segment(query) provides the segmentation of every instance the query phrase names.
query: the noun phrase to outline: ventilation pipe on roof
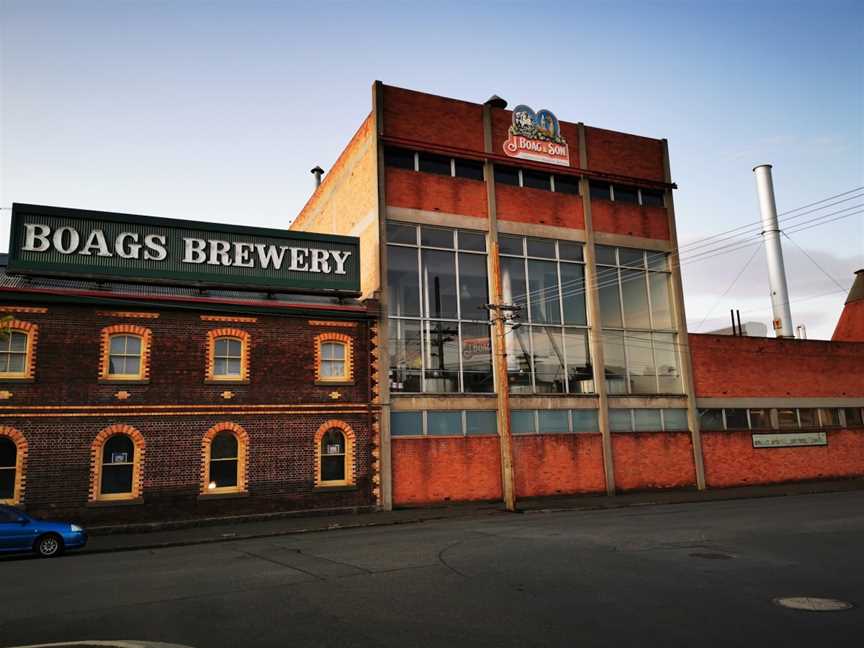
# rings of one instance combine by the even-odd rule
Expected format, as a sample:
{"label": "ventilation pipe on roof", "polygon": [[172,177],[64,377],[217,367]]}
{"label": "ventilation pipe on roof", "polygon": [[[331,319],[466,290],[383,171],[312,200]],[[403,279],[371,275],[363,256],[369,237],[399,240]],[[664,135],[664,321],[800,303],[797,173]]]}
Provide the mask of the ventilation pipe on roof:
{"label": "ventilation pipe on roof", "polygon": [[794,333],[787,282],[780,238],[780,234],[774,194],[771,164],[763,164],[754,167],[762,224],[762,233],[767,259],[773,316],[773,327],[778,338],[794,338]]}
{"label": "ventilation pipe on roof", "polygon": [[484,104],[494,108],[505,109],[507,106],[507,101],[498,96],[493,94]]}
{"label": "ventilation pipe on roof", "polygon": [[315,166],[310,172],[315,176],[315,184],[316,190],[320,186],[322,181],[322,177],[325,171],[319,166]]}

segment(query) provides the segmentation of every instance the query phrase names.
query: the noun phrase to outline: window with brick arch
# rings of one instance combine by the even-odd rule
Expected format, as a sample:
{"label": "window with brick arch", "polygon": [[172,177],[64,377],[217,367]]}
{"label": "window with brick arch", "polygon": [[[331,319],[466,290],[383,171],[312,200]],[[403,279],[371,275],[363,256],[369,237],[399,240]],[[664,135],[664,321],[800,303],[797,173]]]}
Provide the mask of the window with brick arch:
{"label": "window with brick arch", "polygon": [[18,449],[13,440],[7,437],[0,436],[0,502],[12,502],[15,498],[18,455]]}
{"label": "window with brick arch", "polygon": [[143,365],[142,360],[142,352],[143,346],[142,339],[139,335],[117,334],[110,337],[109,345],[108,376],[112,378],[131,378],[136,379],[141,378]]}
{"label": "window with brick arch", "polygon": [[321,484],[346,483],[346,441],[343,432],[334,428],[325,433],[321,439],[320,466]]}
{"label": "window with brick arch", "polygon": [[135,473],[135,444],[129,436],[124,434],[117,434],[110,437],[105,441],[102,451],[99,493],[101,497],[109,499],[120,499],[132,496],[134,491]]}
{"label": "window with brick arch", "polygon": [[320,375],[322,380],[347,380],[346,361],[346,345],[342,342],[323,342],[321,345]]}
{"label": "window with brick arch", "polygon": [[20,331],[8,331],[0,340],[0,375],[14,376],[26,374],[27,360],[28,334]]}
{"label": "window with brick arch", "polygon": [[243,340],[236,337],[219,337],[214,340],[213,357],[213,378],[237,379],[242,377],[243,345]]}
{"label": "window with brick arch", "polygon": [[236,435],[232,432],[227,430],[218,433],[213,439],[210,445],[210,451],[208,463],[208,491],[217,492],[221,490],[237,490],[239,486],[239,477],[240,445]]}

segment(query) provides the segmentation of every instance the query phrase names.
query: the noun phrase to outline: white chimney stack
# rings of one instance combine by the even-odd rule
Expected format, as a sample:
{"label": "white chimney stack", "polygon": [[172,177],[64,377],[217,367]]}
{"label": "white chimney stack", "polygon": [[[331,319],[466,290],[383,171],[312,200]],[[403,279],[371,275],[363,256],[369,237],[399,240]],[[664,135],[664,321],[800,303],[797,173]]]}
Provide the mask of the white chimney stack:
{"label": "white chimney stack", "polygon": [[782,252],[779,227],[774,194],[771,164],[764,164],[754,167],[762,224],[762,232],[767,258],[773,315],[773,327],[777,337],[795,338],[792,320],[789,295]]}

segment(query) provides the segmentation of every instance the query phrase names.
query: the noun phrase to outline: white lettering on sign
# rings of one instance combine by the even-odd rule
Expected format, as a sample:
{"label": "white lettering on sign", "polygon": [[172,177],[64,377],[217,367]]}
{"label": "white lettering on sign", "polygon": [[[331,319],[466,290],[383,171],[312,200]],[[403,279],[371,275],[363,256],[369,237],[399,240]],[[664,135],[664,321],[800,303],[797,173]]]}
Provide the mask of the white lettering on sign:
{"label": "white lettering on sign", "polygon": [[[289,271],[343,275],[347,274],[346,265],[352,255],[351,251],[325,249],[188,237],[182,237],[182,263],[200,265],[281,270],[287,258]],[[97,256],[161,262],[169,257],[168,236],[156,234],[141,235],[135,232],[123,231],[110,242],[103,229],[92,229],[84,236],[74,227],[64,226],[52,231],[51,227],[37,223],[24,223],[22,252],[46,253],[53,250],[63,255]]]}

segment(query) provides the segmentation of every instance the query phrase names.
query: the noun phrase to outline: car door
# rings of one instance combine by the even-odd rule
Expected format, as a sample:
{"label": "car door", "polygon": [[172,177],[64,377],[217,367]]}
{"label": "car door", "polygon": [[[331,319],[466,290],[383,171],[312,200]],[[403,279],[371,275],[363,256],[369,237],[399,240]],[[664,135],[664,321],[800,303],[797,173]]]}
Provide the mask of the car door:
{"label": "car door", "polygon": [[31,522],[21,523],[21,515],[17,510],[10,508],[0,507],[0,551],[29,550],[32,544],[34,533]]}

